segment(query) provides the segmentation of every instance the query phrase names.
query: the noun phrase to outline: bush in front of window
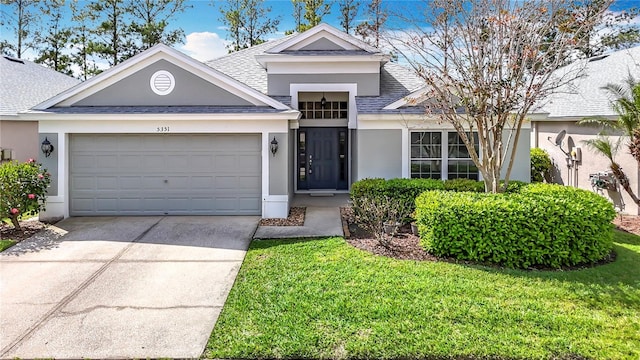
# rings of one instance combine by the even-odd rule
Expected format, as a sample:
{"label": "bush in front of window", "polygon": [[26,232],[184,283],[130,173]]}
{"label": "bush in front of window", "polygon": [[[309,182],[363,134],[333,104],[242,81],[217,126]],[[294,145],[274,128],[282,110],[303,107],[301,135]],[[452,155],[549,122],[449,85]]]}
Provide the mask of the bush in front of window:
{"label": "bush in front of window", "polygon": [[613,206],[604,198],[594,193],[579,189],[550,184],[532,184],[521,187],[519,192],[503,194],[429,191],[422,194],[416,199],[416,216],[422,247],[431,254],[482,263],[490,263],[513,268],[550,267],[557,268],[594,263],[606,258],[611,252],[613,235],[611,222],[615,216]]}
{"label": "bush in front of window", "polygon": [[401,208],[398,212],[397,217],[403,222],[409,221],[411,215],[415,209],[415,200],[418,195],[425,191],[434,190],[444,190],[444,183],[442,180],[430,179],[413,179],[399,178],[387,180],[380,178],[374,178],[372,179],[363,179],[352,184],[350,195],[352,202],[354,213],[356,216],[360,215],[365,218],[364,212],[371,211],[366,207],[361,206],[362,203],[371,202],[382,203],[387,199],[393,199],[394,203],[398,204]]}

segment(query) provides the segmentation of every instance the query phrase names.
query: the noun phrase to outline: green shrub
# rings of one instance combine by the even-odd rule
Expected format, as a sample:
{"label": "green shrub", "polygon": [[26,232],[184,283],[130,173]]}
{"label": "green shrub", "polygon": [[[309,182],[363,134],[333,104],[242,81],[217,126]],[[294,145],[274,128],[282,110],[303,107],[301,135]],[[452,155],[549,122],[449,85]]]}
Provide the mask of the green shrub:
{"label": "green shrub", "polygon": [[530,152],[531,170],[531,182],[541,182],[545,181],[550,182],[551,176],[552,167],[552,163],[549,155],[546,150],[539,148],[531,148]]}
{"label": "green shrub", "polygon": [[9,218],[16,229],[20,230],[19,217],[27,215],[34,215],[45,208],[46,190],[50,183],[50,175],[45,170],[41,170],[40,165],[31,159],[29,161],[22,163],[15,161],[2,163],[0,166],[0,218]]}
{"label": "green shrub", "polygon": [[470,192],[485,192],[485,187],[484,182],[475,180],[462,178],[454,179],[444,181],[444,186],[445,190],[459,192],[463,191]]}
{"label": "green shrub", "polygon": [[532,266],[540,266],[556,268],[596,262],[607,256],[612,248],[612,231],[611,222],[615,215],[612,205],[605,199],[594,193],[579,189],[549,184],[533,184],[522,187],[519,193],[496,194],[460,192],[425,192],[416,199],[416,214],[422,247],[433,255],[480,262],[487,262],[515,268],[528,268]]}
{"label": "green shrub", "polygon": [[421,193],[428,190],[444,190],[444,185],[443,181],[434,179],[411,179],[399,178],[388,180],[377,178],[372,179],[365,179],[355,182],[352,186],[350,194],[355,215],[363,217],[372,217],[363,213],[371,210],[366,207],[362,207],[362,203],[372,203],[380,204],[390,199],[394,199],[394,203],[397,208],[397,216],[400,221],[405,221],[410,218],[415,209],[415,199]]}

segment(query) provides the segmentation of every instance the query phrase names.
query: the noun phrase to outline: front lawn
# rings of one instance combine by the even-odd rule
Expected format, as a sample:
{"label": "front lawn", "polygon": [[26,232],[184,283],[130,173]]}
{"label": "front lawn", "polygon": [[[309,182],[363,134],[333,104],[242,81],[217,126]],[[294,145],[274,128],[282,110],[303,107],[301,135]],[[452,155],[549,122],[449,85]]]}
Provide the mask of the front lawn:
{"label": "front lawn", "polygon": [[507,270],[442,262],[420,262],[396,260],[372,255],[352,247],[341,238],[306,241],[261,241],[253,242],[205,351],[205,356],[212,358],[425,358],[552,358],[639,359],[640,352],[640,237],[616,231],[615,248],[619,258],[613,263],[583,270],[554,272]]}
{"label": "front lawn", "polygon": [[9,248],[17,243],[16,241],[12,240],[3,239],[1,240],[0,241],[0,252],[4,251],[5,249]]}

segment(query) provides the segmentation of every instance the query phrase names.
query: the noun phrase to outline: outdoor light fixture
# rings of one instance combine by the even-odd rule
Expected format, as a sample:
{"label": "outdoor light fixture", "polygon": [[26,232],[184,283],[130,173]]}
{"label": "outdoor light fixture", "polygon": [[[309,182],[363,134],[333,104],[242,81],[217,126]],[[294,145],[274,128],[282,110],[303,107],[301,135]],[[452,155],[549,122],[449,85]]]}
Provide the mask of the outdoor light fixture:
{"label": "outdoor light fixture", "polygon": [[276,154],[278,150],[278,142],[274,136],[273,140],[270,143],[270,149],[273,156],[275,157]]}
{"label": "outdoor light fixture", "polygon": [[327,101],[324,95],[324,91],[323,94],[323,96],[320,102],[320,107],[324,109],[326,105]]}
{"label": "outdoor light fixture", "polygon": [[49,157],[54,150],[54,147],[50,142],[46,136],[45,139],[42,143],[41,145],[41,149],[45,157]]}

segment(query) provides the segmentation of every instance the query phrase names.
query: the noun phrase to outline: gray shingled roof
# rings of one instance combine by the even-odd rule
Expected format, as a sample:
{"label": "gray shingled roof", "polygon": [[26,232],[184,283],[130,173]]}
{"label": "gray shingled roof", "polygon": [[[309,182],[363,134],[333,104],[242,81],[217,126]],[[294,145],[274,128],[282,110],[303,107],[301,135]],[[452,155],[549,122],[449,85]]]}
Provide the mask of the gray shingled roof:
{"label": "gray shingled roof", "polygon": [[256,55],[263,54],[269,49],[283,42],[297,34],[293,34],[286,37],[268,42],[229,54],[225,56],[205,62],[205,64],[267,95],[267,74],[265,69],[259,64],[255,58]]}
{"label": "gray shingled roof", "polygon": [[79,83],[79,80],[57,72],[53,70],[29,61],[12,59],[0,55],[0,115],[15,115],[19,112],[27,110],[40,103]]}
{"label": "gray shingled roof", "polygon": [[[615,52],[603,57],[596,57],[570,66],[584,66],[584,62],[587,61],[584,75],[575,80],[569,85],[563,86],[547,99],[542,107],[534,113],[548,113],[548,118],[567,117],[612,116],[617,115],[611,108],[610,98],[607,92],[601,88],[609,83],[620,84],[627,78],[630,72],[638,80],[640,80],[640,46]],[[566,71],[565,68],[558,71]]]}
{"label": "gray shingled roof", "polygon": [[[411,70],[396,63],[386,63],[381,70],[380,87],[381,92],[380,96],[357,97],[356,102],[359,113],[372,113],[425,112],[421,107],[408,107],[401,110],[381,110],[385,106],[398,100],[425,85]],[[295,34],[252,47],[206,62],[206,64],[247,85],[267,95],[267,72],[256,60],[256,55],[266,54],[269,49],[278,45],[294,36]],[[318,54],[344,55],[346,53],[353,55],[372,55],[364,51],[331,51],[327,52],[311,51],[301,51],[301,55]],[[283,99],[277,96],[277,100],[290,106],[290,99]]]}
{"label": "gray shingled roof", "polygon": [[424,82],[412,71],[405,67],[395,63],[388,63],[383,66],[380,75],[380,96],[362,96],[356,98],[358,113],[366,114],[379,113],[424,113],[424,108],[418,106],[406,107],[396,110],[383,110],[384,107],[406,96],[424,86]]}

